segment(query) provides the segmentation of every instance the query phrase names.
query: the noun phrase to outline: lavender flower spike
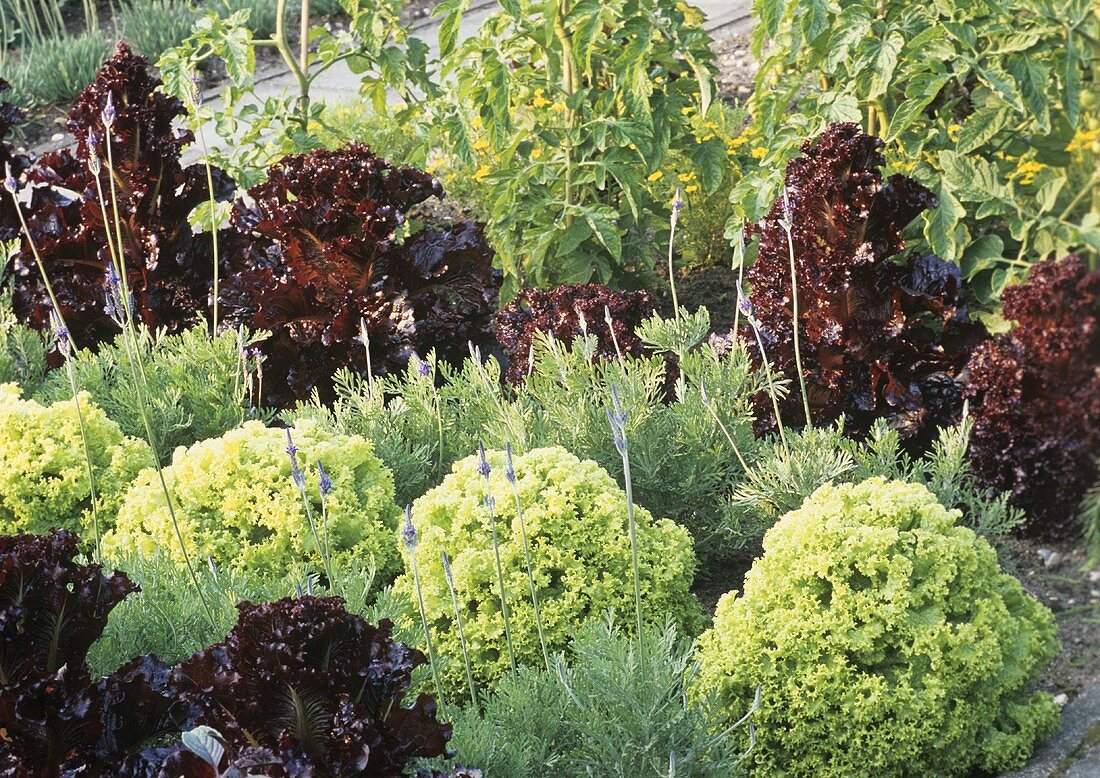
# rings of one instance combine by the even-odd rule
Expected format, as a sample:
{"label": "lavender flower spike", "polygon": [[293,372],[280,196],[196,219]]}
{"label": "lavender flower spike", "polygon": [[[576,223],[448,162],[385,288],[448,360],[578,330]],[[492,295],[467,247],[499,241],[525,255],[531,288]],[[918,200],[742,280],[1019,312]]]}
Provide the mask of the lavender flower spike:
{"label": "lavender flower spike", "polygon": [[401,532],[402,541],[408,551],[413,553],[417,545],[417,531],[413,523],[412,516],[412,509],[411,505],[407,505],[405,509],[405,524]]}
{"label": "lavender flower spike", "polygon": [[477,472],[486,479],[488,479],[491,472],[491,467],[487,460],[485,449],[482,443],[479,440],[478,447],[478,453],[479,461],[477,467]]}
{"label": "lavender flower spike", "polygon": [[288,427],[286,433],[288,444],[285,449],[290,459],[291,471],[291,478],[299,489],[303,489],[305,485],[305,478],[303,473],[299,466],[297,458],[298,448],[294,443],[292,437],[291,431]]}
{"label": "lavender flower spike", "polygon": [[319,474],[319,487],[322,498],[331,493],[333,486],[331,479],[329,475],[324,467],[322,462],[318,459],[317,466]]}
{"label": "lavender flower spike", "polygon": [[506,457],[505,476],[509,483],[514,486],[516,483],[516,476],[514,468],[512,449],[510,442],[507,442],[505,451]]}
{"label": "lavender flower spike", "polygon": [[15,194],[18,185],[16,180],[12,173],[11,168],[9,163],[5,163],[5,175],[3,185],[6,190],[13,195]]}
{"label": "lavender flower spike", "polygon": [[116,118],[116,110],[114,104],[113,92],[108,92],[107,101],[101,116],[103,122],[106,128],[109,129],[113,126]]}

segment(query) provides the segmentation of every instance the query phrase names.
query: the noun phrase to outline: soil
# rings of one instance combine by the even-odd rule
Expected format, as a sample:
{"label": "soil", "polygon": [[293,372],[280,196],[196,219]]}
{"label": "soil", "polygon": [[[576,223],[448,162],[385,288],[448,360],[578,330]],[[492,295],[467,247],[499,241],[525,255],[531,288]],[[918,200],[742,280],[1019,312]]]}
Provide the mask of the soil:
{"label": "soil", "polygon": [[718,96],[733,104],[743,104],[752,93],[757,68],[757,64],[751,52],[749,35],[742,33],[736,33],[717,38],[711,47],[716,57],[716,64],[719,70],[717,80]]}

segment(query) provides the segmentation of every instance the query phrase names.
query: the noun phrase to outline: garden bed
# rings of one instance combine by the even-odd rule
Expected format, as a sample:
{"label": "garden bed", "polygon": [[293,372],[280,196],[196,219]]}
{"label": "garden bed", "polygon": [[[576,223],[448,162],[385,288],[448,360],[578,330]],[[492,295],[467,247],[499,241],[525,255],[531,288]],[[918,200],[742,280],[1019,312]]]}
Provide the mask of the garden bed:
{"label": "garden bed", "polygon": [[[460,1],[440,4],[438,26],[417,24],[436,3],[358,3],[299,52],[292,37],[265,38],[240,16],[203,21],[154,65],[121,42],[69,108],[60,146],[30,155],[9,143],[23,116],[0,86],[0,763],[17,775],[484,777],[990,776],[1017,769],[1058,730],[1060,711],[1100,682],[1100,132],[1095,94],[1100,23],[1084,2],[1019,15],[980,1],[951,11],[890,1],[836,10],[758,2],[759,28],[712,41],[700,11],[672,0],[499,5],[473,30]],[[335,73],[354,101],[323,101],[323,83]],[[274,56],[289,72],[283,93],[265,83]],[[196,82],[220,78],[220,99],[197,100]]]}

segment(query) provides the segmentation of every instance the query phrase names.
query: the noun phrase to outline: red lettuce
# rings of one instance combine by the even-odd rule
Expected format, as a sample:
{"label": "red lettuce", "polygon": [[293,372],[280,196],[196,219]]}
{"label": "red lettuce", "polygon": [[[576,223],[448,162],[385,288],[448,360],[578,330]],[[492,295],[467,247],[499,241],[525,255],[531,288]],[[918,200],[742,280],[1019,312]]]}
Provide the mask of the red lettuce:
{"label": "red lettuce", "polygon": [[[3,100],[4,95],[11,90],[11,84],[0,77],[0,177],[10,174],[17,181],[32,160],[26,155],[17,153],[5,140],[12,127],[22,123],[25,117],[23,112],[13,104]],[[20,223],[11,194],[6,191],[0,191],[0,241],[10,241],[20,236]]]}
{"label": "red lettuce", "polygon": [[[816,425],[844,417],[848,431],[860,434],[877,418],[887,418],[912,445],[928,442],[938,426],[957,420],[963,398],[962,371],[970,352],[985,330],[969,322],[959,269],[933,256],[910,256],[900,263],[889,259],[903,250],[902,230],[922,211],[937,205],[936,198],[923,186],[899,174],[882,181],[883,141],[862,133],[856,124],[833,124],[818,138],[807,142],[786,170],[785,192],[758,227],[759,257],[748,273],[751,307],[760,329],[767,357],[789,381],[790,393],[780,405],[784,423],[797,426],[806,422],[795,359],[789,243],[784,224],[789,223],[796,268],[801,356],[811,415]],[[761,424],[774,424],[773,414],[761,410]]]}
{"label": "red lettuce", "polygon": [[85,655],[104,628],[111,610],[138,587],[118,572],[106,576],[98,565],[85,565],[74,561],[79,551],[76,535],[59,530],[48,536],[0,536],[0,733],[0,776],[16,778],[63,775],[111,776],[122,759],[152,737],[175,726],[185,713],[165,692],[170,671],[154,657],[139,657],[98,682],[91,681]]}
{"label": "red lettuce", "polygon": [[[623,355],[640,356],[646,348],[634,331],[640,323],[655,312],[656,306],[651,296],[645,291],[616,292],[599,283],[563,285],[547,291],[528,289],[521,291],[497,316],[496,338],[503,349],[507,368],[505,378],[512,384],[522,383],[530,369],[531,349],[537,332],[547,333],[568,345],[582,333],[582,327],[598,339],[596,356],[605,360],[616,358],[616,342]],[[607,325],[606,310],[610,311],[612,326]]]}
{"label": "red lettuce", "polygon": [[[181,102],[157,91],[161,81],[151,74],[147,61],[120,43],[116,54],[106,61],[93,82],[79,95],[66,124],[77,145],[43,155],[24,172],[28,184],[33,187],[27,212],[30,229],[74,340],[82,347],[113,339],[119,329],[105,311],[106,273],[112,262],[107,238],[115,239],[115,202],[121,227],[121,244],[138,319],[151,328],[176,332],[207,319],[213,272],[212,238],[193,233],[187,221],[188,213],[210,198],[205,166],[181,167],[181,150],[194,140],[192,133],[173,127],[184,112]],[[30,247],[24,242],[9,271],[14,275],[13,304],[21,319],[41,329],[49,327],[51,305]],[[235,186],[222,171],[214,169],[215,197],[228,200]],[[107,135],[113,164],[116,197],[112,198]]]}
{"label": "red lettuce", "polygon": [[464,221],[441,227],[427,226],[400,241],[397,236],[411,207],[442,193],[437,181],[419,170],[391,166],[361,144],[289,156],[269,170],[267,180],[248,190],[252,203],[238,202],[231,219],[238,236],[232,277],[225,283],[226,307],[232,320],[273,333],[261,346],[265,354],[264,404],[282,408],[317,391],[326,399],[331,392],[331,378],[338,368],[368,369],[360,323],[367,329],[373,371],[381,375],[403,369],[413,353],[435,348],[442,360],[459,361],[467,352],[467,343],[487,345],[501,276],[492,266],[493,256],[479,225]]}
{"label": "red lettuce", "polygon": [[409,706],[402,704],[414,669],[427,661],[421,652],[392,641],[392,625],[383,619],[376,628],[345,609],[342,599],[305,596],[260,605],[244,602],[238,605],[239,621],[224,642],[208,648],[179,664],[173,672],[172,688],[199,711],[196,722],[213,728],[223,736],[232,753],[256,747],[271,753],[288,775],[401,776],[413,758],[443,756],[452,728],[436,719],[436,703],[422,694]]}
{"label": "red lettuce", "polygon": [[1059,261],[1047,260],[1032,267],[1025,282],[1008,287],[1003,294],[1003,315],[1016,323],[1013,329],[976,348],[969,364],[969,395],[972,399],[974,424],[969,454],[981,483],[994,490],[1010,492],[1012,502],[1026,513],[1027,519],[1020,529],[1023,534],[1044,537],[1066,537],[1077,531],[1075,516],[1079,503],[1096,476],[1096,460],[1100,453],[1100,322],[1097,317],[1100,298],[1100,271],[1089,272],[1085,262],[1073,254]]}

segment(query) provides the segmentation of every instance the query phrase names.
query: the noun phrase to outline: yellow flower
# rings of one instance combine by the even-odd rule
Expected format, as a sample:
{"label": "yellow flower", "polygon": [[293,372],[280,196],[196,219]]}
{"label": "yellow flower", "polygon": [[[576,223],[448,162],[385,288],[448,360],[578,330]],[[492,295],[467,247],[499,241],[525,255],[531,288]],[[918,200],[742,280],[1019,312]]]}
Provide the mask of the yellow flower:
{"label": "yellow flower", "polygon": [[533,159],[540,159],[543,153],[541,148],[536,146],[531,150],[530,157]]}
{"label": "yellow flower", "polygon": [[551,101],[544,97],[544,89],[540,88],[535,90],[535,94],[532,105],[536,108],[541,108],[551,104]]}
{"label": "yellow flower", "polygon": [[490,144],[483,138],[479,138],[474,142],[473,147],[475,151],[483,152],[490,148]]}
{"label": "yellow flower", "polygon": [[736,149],[744,145],[748,142],[748,137],[745,135],[740,135],[727,141],[727,145],[732,149]]}
{"label": "yellow flower", "polygon": [[696,192],[699,188],[698,184],[693,184],[685,187],[685,192],[689,194]]}
{"label": "yellow flower", "polygon": [[952,141],[956,141],[958,139],[958,135],[961,128],[961,125],[954,123],[947,127],[947,132],[949,137]]}
{"label": "yellow flower", "polygon": [[1033,183],[1036,174],[1046,166],[1034,160],[1021,159],[1018,163],[1016,169],[1012,174],[1012,177],[1017,179],[1021,185],[1028,185]]}
{"label": "yellow flower", "polygon": [[658,181],[664,176],[664,172],[661,170],[657,170],[651,174],[647,177],[647,181],[652,182]]}
{"label": "yellow flower", "polygon": [[686,173],[682,173],[678,175],[679,182],[686,183],[695,180],[696,176],[695,172],[690,172]]}
{"label": "yellow flower", "polygon": [[487,176],[492,172],[491,168],[487,165],[482,165],[475,173],[472,178],[476,181],[479,182]]}
{"label": "yellow flower", "polygon": [[1100,137],[1100,128],[1091,130],[1081,129],[1077,131],[1070,142],[1066,147],[1066,151],[1070,153],[1081,152],[1093,146],[1098,137]]}
{"label": "yellow flower", "polygon": [[752,157],[758,159],[763,159],[767,154],[767,148],[765,147],[759,146],[752,149],[751,154]]}
{"label": "yellow flower", "polygon": [[471,122],[471,126],[475,129],[481,129],[483,126],[483,119],[479,116],[475,116]]}
{"label": "yellow flower", "polygon": [[689,105],[681,108],[681,114],[685,116],[689,116],[696,111],[694,106]]}
{"label": "yellow flower", "polygon": [[564,103],[558,102],[554,102],[551,106],[551,110],[557,112],[563,112],[566,107]]}

